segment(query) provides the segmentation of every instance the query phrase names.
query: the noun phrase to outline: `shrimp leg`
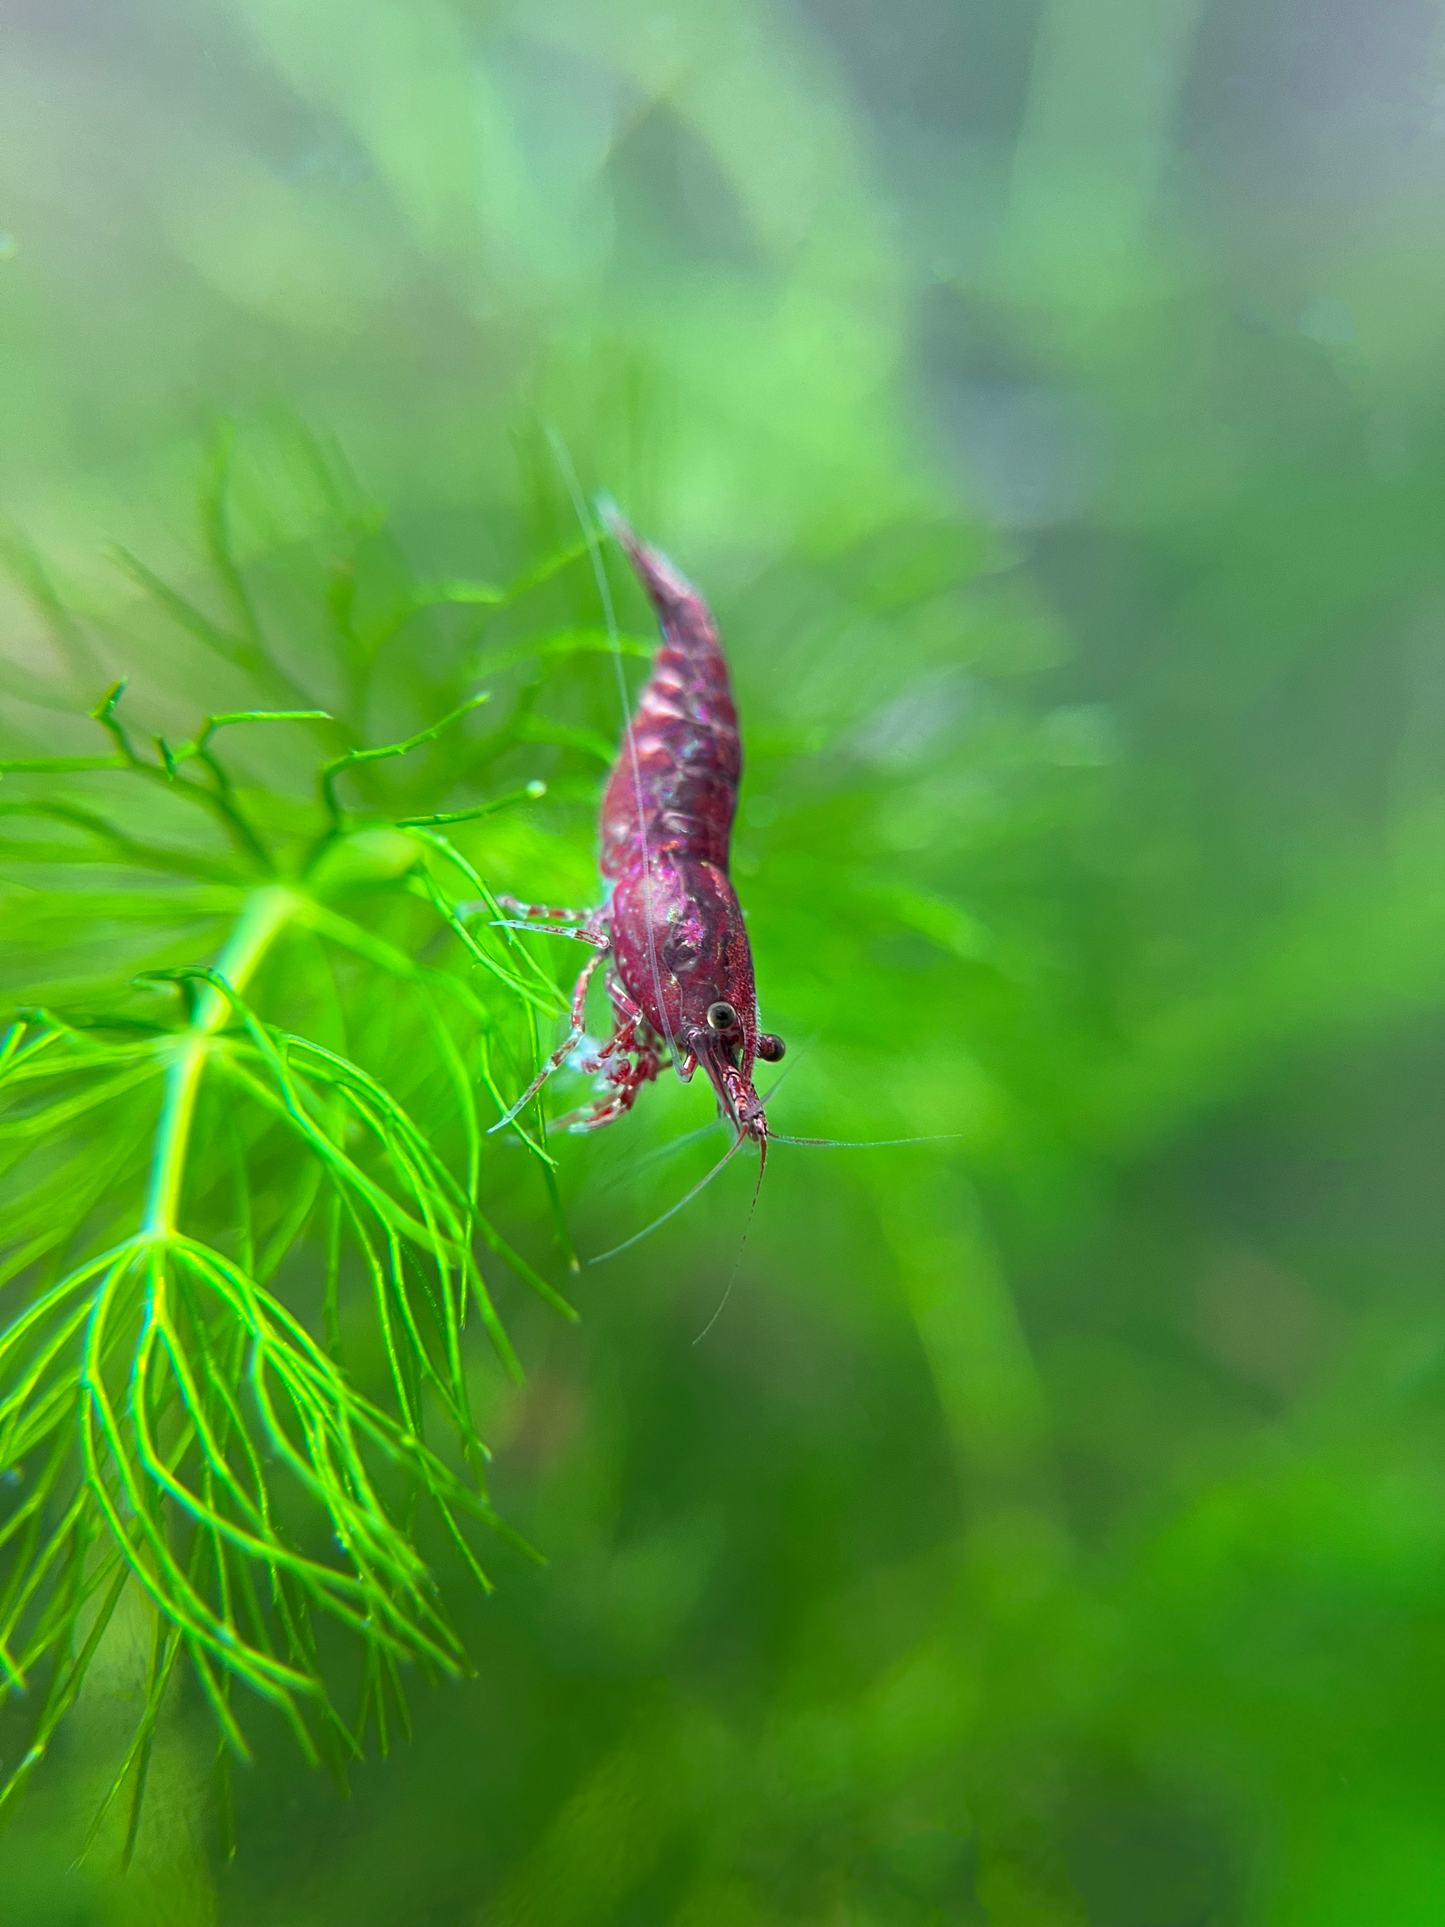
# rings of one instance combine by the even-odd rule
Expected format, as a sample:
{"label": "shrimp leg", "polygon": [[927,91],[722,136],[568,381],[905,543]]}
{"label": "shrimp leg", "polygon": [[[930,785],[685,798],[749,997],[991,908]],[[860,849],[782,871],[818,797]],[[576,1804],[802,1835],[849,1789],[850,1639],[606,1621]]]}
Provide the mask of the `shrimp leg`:
{"label": "shrimp leg", "polygon": [[498,906],[510,911],[518,918],[530,923],[536,920],[541,920],[549,923],[586,924],[598,913],[594,910],[583,910],[523,903],[509,894],[499,894],[494,898]]}
{"label": "shrimp leg", "polygon": [[[610,946],[607,937],[596,935],[582,939],[595,945],[594,952],[582,969],[574,987],[571,1005],[571,1026],[564,1042],[551,1055],[528,1087],[497,1123],[489,1128],[489,1135],[509,1125],[540,1090],[553,1073],[562,1066],[573,1053],[585,1035],[585,1006],[591,980]],[[597,1068],[589,1062],[587,1068]]]}
{"label": "shrimp leg", "polygon": [[609,1080],[615,1087],[611,1096],[602,1101],[590,1112],[584,1112],[564,1121],[568,1129],[575,1132],[594,1131],[612,1123],[628,1113],[644,1084],[657,1078],[662,1061],[654,1048],[647,1046],[635,1051],[635,1061],[626,1058],[610,1075]]}
{"label": "shrimp leg", "polygon": [[582,1065],[582,1069],[604,1071],[606,1083],[613,1088],[589,1111],[579,1112],[562,1121],[568,1129],[579,1132],[599,1129],[627,1114],[644,1083],[657,1079],[662,1060],[651,1041],[638,1042],[638,1031],[646,1025],[645,1014],[628,994],[616,973],[610,970],[606,987],[615,1012],[615,1030],[594,1061]]}

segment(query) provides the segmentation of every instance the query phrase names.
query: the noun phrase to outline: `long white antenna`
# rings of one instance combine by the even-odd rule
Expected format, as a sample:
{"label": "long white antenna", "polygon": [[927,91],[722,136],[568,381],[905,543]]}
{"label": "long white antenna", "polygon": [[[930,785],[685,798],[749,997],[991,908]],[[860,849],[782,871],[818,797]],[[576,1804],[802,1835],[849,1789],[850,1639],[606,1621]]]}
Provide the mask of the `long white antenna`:
{"label": "long white antenna", "polygon": [[740,1133],[722,1157],[699,1182],[671,1207],[641,1230],[617,1246],[596,1255],[588,1260],[588,1264],[598,1264],[614,1257],[631,1248],[671,1219],[704,1190],[731,1160],[749,1139]]}
{"label": "long white antenna", "polygon": [[631,723],[630,703],[610,585],[596,539],[594,523],[587,509],[567,446],[558,428],[548,425],[547,436],[583,532],[604,615],[623,718],[624,741],[629,759],[638,832],[643,858],[644,911],[646,916],[648,961],[667,1046],[675,1069],[680,1065],[680,1052],[667,1015],[656,951],[655,927],[652,912],[652,872],[644,809],[640,764]]}

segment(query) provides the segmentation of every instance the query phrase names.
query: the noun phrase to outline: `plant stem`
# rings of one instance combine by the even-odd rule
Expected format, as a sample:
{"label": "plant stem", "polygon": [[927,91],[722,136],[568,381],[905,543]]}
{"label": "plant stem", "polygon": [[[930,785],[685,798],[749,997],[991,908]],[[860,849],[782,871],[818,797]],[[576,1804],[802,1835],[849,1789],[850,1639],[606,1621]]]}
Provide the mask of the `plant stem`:
{"label": "plant stem", "polygon": [[[163,1237],[173,1234],[198,1089],[210,1038],[221,1026],[231,1010],[224,996],[206,984],[199,993],[190,1027],[176,1040],[175,1052],[167,1071],[165,1091],[156,1135],[143,1230],[148,1235]],[[264,886],[250,895],[214,967],[238,994],[243,991],[273,941],[298,907],[300,899],[285,886]]]}

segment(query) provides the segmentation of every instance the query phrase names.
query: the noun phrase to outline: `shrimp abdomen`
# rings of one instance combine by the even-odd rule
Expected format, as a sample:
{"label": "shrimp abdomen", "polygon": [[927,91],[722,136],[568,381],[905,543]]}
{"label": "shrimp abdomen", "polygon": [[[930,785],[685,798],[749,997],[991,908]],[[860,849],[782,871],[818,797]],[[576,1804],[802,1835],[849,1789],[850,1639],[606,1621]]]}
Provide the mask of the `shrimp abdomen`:
{"label": "shrimp abdomen", "polygon": [[661,554],[641,543],[620,520],[613,526],[655,608],[663,638],[604,796],[601,817],[601,870],[614,880],[652,855],[675,851],[715,865],[725,873],[742,764],[741,743],[728,670],[715,624],[704,600]]}

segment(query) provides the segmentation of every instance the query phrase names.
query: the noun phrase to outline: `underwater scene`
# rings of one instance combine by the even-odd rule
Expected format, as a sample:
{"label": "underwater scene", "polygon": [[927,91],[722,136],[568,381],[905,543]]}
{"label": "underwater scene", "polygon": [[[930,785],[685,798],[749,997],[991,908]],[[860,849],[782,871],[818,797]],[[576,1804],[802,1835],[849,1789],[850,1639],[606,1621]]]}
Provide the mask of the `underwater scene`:
{"label": "underwater scene", "polygon": [[1410,0],[12,0],[0,102],[0,1927],[1436,1927],[1445,1887],[1445,13]]}

